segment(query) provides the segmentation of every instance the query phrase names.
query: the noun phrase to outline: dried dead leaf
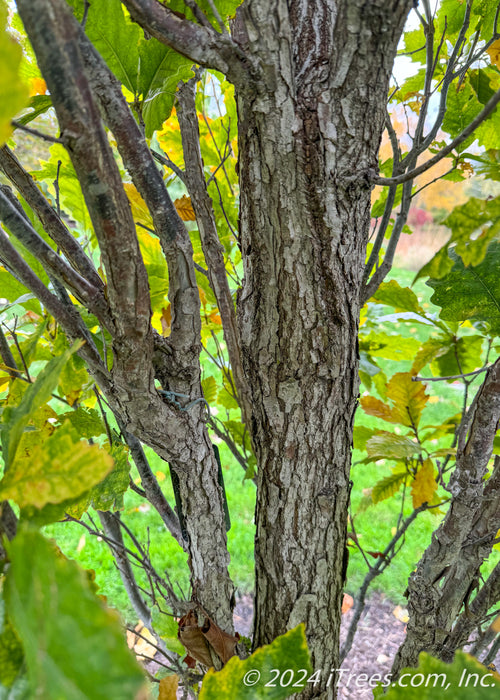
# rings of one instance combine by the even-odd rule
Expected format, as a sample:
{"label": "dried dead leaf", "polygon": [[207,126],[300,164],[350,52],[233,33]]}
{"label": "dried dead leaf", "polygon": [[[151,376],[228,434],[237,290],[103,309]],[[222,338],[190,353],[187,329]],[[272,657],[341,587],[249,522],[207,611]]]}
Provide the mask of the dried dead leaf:
{"label": "dried dead leaf", "polygon": [[235,649],[239,639],[239,635],[233,636],[224,631],[214,623],[211,619],[207,618],[202,628],[202,631],[206,639],[215,651],[224,664],[233,656],[235,655]]}
{"label": "dried dead leaf", "polygon": [[205,637],[198,624],[198,619],[195,611],[191,610],[180,619],[178,625],[178,637],[190,655],[192,657],[207,667],[212,667],[213,664],[209,649],[208,642]]}

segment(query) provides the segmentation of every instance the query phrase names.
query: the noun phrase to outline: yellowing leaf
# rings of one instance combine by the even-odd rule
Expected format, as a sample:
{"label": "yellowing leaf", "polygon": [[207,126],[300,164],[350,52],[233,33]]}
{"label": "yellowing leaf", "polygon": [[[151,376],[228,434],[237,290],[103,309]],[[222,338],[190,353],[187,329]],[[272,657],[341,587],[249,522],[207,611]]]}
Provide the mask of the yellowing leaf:
{"label": "yellowing leaf", "polygon": [[182,197],[174,201],[174,205],[180,217],[183,221],[195,221],[196,217],[191,203],[191,198],[184,195]]}
{"label": "yellowing leaf", "polygon": [[413,507],[417,508],[426,503],[432,502],[435,493],[437,489],[437,484],[434,475],[434,466],[431,459],[426,459],[417,474],[413,482],[411,490],[412,495]]}
{"label": "yellowing leaf", "polygon": [[7,7],[4,1],[0,0],[0,64],[2,68],[0,75],[0,147],[8,140],[12,132],[11,120],[29,103],[29,91],[27,85],[20,79],[19,70],[22,57],[22,49],[9,34],[6,27],[7,17]]}
{"label": "yellowing leaf", "polygon": [[123,185],[130,203],[133,217],[136,223],[140,223],[151,228],[153,227],[153,222],[147,206],[144,200],[132,183],[126,183]]}
{"label": "yellowing leaf", "polygon": [[383,458],[392,459],[402,459],[410,458],[421,451],[420,446],[408,437],[385,431],[383,431],[369,438],[366,444],[366,449],[368,456],[376,460]]}
{"label": "yellowing leaf", "polygon": [[113,467],[113,459],[108,453],[97,446],[81,441],[77,431],[67,422],[43,443],[36,445],[30,455],[16,458],[0,482],[0,499],[13,499],[20,507],[31,506],[41,508],[49,503],[55,504],[75,498],[103,480]]}
{"label": "yellowing leaf", "polygon": [[371,494],[372,500],[375,504],[392,496],[399,490],[402,484],[408,478],[408,474],[405,470],[404,472],[396,472],[380,480],[372,489]]}
{"label": "yellowing leaf", "polygon": [[491,63],[500,68],[500,38],[490,45],[487,51],[491,61]]}
{"label": "yellowing leaf", "polygon": [[179,680],[178,676],[174,674],[161,679],[159,686],[159,691],[158,700],[176,700],[177,696],[177,692]]}
{"label": "yellowing leaf", "polygon": [[409,427],[419,426],[418,425],[422,411],[429,397],[425,392],[425,388],[422,383],[413,381],[411,373],[407,373],[400,372],[395,374],[388,382],[386,396],[395,403],[392,413],[397,422]]}
{"label": "yellowing leaf", "polygon": [[360,401],[363,410],[368,414],[382,419],[391,423],[396,423],[400,422],[398,418],[394,416],[391,407],[385,404],[377,398],[370,396],[366,397],[362,397]]}

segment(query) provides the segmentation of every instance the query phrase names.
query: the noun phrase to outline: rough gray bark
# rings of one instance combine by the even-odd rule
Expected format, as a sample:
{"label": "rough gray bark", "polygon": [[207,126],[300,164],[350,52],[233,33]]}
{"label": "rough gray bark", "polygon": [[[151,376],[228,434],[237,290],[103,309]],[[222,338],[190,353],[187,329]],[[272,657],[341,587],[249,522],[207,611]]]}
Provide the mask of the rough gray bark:
{"label": "rough gray bark", "polygon": [[[474,589],[478,587],[479,569],[484,559],[488,556],[500,525],[500,509],[498,497],[500,490],[500,473],[498,462],[490,478],[484,479],[493,448],[493,442],[500,418],[500,358],[490,369],[463,422],[458,441],[456,466],[448,486],[452,499],[446,515],[409,581],[408,592],[409,619],[406,637],[396,656],[392,671],[394,677],[404,668],[418,665],[418,654],[423,650],[446,661],[450,661],[454,652],[462,641],[464,630],[453,633],[453,626],[463,605],[468,618],[469,599]],[[478,605],[476,613],[484,613],[484,605]],[[491,601],[491,594],[484,596],[486,602]]]}
{"label": "rough gray bark", "polygon": [[[205,425],[203,404],[199,403],[187,411],[159,396],[153,381],[158,378],[163,388],[188,395],[193,399],[201,397],[199,354],[201,348],[199,302],[189,237],[178,217],[142,136],[122,96],[112,92],[106,103],[97,83],[88,80],[80,47],[81,29],[63,0],[18,0],[18,8],[51,94],[64,142],[77,173],[98,241],[106,274],[106,297],[108,305],[100,319],[112,335],[113,365],[109,370],[95,353],[90,368],[117,417],[129,432],[155,449],[178,474],[183,511],[186,520],[193,600],[223,628],[231,633],[233,586],[227,571],[228,561],[223,495],[217,479],[218,467]],[[124,161],[149,207],[169,265],[173,314],[171,337],[161,339],[152,331],[148,282],[129,205],[95,100],[96,93],[117,141]],[[72,338],[82,336],[81,322],[74,308],[67,308],[48,291],[16,254],[7,237],[1,234],[2,251],[25,284],[39,297]],[[89,342],[84,348],[88,357],[92,348]]]}
{"label": "rough gray bark", "polygon": [[[256,596],[254,648],[266,643],[303,621],[315,669],[322,669],[324,684],[331,668],[337,668],[341,600],[346,566],[345,539],[350,486],[349,475],[353,419],[358,395],[357,341],[360,291],[370,216],[370,187],[366,174],[377,167],[377,154],[384,123],[385,103],[394,54],[411,2],[349,2],[299,1],[291,3],[250,0],[241,7],[233,35],[260,71],[259,80],[236,85],[239,120],[239,157],[241,200],[240,236],[245,278],[238,306],[245,369],[252,394],[253,413],[252,432],[259,467],[256,548]],[[307,689],[306,697],[334,697],[335,690],[323,686]]]}

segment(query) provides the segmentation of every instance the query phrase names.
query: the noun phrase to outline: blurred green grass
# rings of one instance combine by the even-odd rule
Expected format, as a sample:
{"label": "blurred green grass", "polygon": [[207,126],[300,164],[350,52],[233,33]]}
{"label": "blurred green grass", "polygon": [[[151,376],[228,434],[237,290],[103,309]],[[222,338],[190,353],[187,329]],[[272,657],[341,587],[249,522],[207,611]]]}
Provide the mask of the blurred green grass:
{"label": "blurred green grass", "polygon": [[[254,583],[253,562],[255,487],[252,482],[243,480],[243,469],[236,463],[225,444],[219,444],[232,527],[228,534],[228,545],[231,558],[230,573],[240,593],[252,592]],[[110,553],[105,543],[90,535],[80,525],[73,523],[58,523],[45,527],[46,534],[53,537],[66,555],[79,561],[84,568],[95,570],[97,583],[109,602],[120,610],[129,623],[134,623],[135,619]],[[164,571],[177,584],[189,595],[187,556],[166,531],[157,513],[130,489],[126,494],[123,518],[141,543],[149,543],[150,559],[161,575]],[[370,591],[383,591],[394,603],[404,603],[403,594],[406,588],[408,577],[426,548],[441,516],[437,513],[422,513],[407,531],[404,545],[384,574],[375,579]],[[356,535],[365,550],[382,551],[391,538],[401,509],[402,492],[369,508],[355,517]],[[427,392],[433,397],[424,410],[422,425],[442,423],[446,418],[459,412],[462,405],[461,385],[436,382],[426,384]],[[352,475],[352,510],[355,514],[365,490],[390,473],[390,466],[381,462],[366,464],[357,464],[365,455],[354,449]],[[355,594],[367,572],[367,566],[360,552],[350,547],[350,553],[346,589],[350,594]],[[146,448],[153,471],[159,475],[161,485],[170,503],[174,504],[167,464]],[[383,324],[386,332],[394,331],[404,336],[412,336],[422,340],[429,336],[430,327],[415,323],[400,323],[396,325]],[[410,357],[403,361],[379,361],[388,377],[399,371],[408,371],[414,357]],[[387,425],[378,419],[368,416],[359,408],[355,424],[388,429]],[[413,288],[425,308],[430,308],[431,289],[419,280]],[[410,286],[414,276],[413,271],[398,269],[393,271],[391,278],[397,279],[401,286]],[[404,512],[407,516],[411,511],[411,497],[407,497]],[[205,376],[211,375],[211,368],[207,366]],[[486,566],[489,571],[494,564]],[[138,478],[134,471],[131,477]]]}

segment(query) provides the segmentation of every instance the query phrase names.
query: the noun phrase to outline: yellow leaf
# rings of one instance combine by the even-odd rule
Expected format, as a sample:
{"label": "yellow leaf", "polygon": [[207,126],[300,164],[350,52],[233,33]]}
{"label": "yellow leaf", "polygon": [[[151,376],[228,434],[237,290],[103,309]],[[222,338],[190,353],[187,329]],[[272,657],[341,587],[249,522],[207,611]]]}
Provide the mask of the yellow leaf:
{"label": "yellow leaf", "polygon": [[487,51],[491,61],[491,63],[500,68],[500,38],[490,45]]}
{"label": "yellow leaf", "polygon": [[413,482],[411,491],[412,495],[413,507],[416,508],[420,507],[423,503],[431,503],[437,488],[437,484],[434,475],[434,466],[431,459],[426,459],[417,474]]}
{"label": "yellow leaf", "polygon": [[392,413],[397,422],[408,427],[413,427],[418,425],[422,411],[429,397],[425,392],[425,388],[422,383],[413,381],[411,373],[407,372],[401,372],[396,374],[388,381],[386,396],[395,403]]}
{"label": "yellow leaf", "polygon": [[406,609],[398,605],[394,608],[393,613],[393,614],[400,622],[407,623],[409,619],[408,613]]}
{"label": "yellow leaf", "polygon": [[[36,445],[29,454],[22,455],[19,451],[9,469],[0,482],[0,499],[13,499],[21,508],[30,505],[41,508],[50,503],[57,504],[69,499],[76,498],[103,480],[113,467],[114,461],[111,456],[97,445],[89,445],[80,439],[78,432],[67,421],[46,440]],[[30,433],[36,437],[37,432]]]}
{"label": "yellow leaf", "polygon": [[140,223],[153,229],[153,222],[147,206],[145,202],[135,187],[132,183],[124,183],[124,188],[130,203],[133,217],[136,223]]}
{"label": "yellow leaf", "polygon": [[177,696],[177,692],[179,680],[178,676],[174,674],[174,675],[167,676],[161,679],[159,686],[159,691],[158,700],[176,700]]}
{"label": "yellow leaf", "polygon": [[180,217],[183,221],[195,221],[196,217],[191,203],[191,198],[184,195],[182,197],[174,201],[174,205]]}
{"label": "yellow leaf", "polygon": [[13,130],[11,120],[28,104],[29,96],[28,86],[20,79],[19,70],[22,57],[22,49],[9,34],[6,27],[7,19],[7,7],[4,1],[0,0],[0,64],[2,68],[0,75],[0,147],[8,140]]}

